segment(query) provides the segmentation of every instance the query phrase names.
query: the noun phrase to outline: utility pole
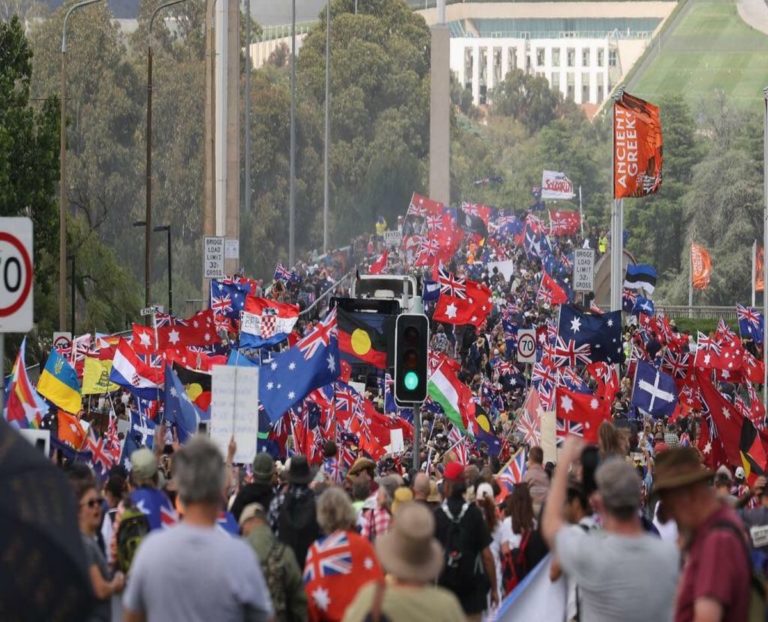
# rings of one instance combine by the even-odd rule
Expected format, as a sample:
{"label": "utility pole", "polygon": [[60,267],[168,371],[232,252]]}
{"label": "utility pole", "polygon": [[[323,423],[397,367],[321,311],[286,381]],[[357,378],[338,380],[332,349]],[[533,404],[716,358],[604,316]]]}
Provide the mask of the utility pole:
{"label": "utility pole", "polygon": [[289,164],[289,270],[295,265],[295,152],[296,148],[295,141],[296,93],[296,0],[292,0],[291,41],[290,89],[290,119]]}
{"label": "utility pole", "polygon": [[450,70],[449,62],[450,50],[450,33],[446,21],[446,13],[445,0],[438,0],[437,9],[437,23],[431,27],[430,105],[430,153],[429,176],[429,193],[431,198],[448,205],[450,201]]}

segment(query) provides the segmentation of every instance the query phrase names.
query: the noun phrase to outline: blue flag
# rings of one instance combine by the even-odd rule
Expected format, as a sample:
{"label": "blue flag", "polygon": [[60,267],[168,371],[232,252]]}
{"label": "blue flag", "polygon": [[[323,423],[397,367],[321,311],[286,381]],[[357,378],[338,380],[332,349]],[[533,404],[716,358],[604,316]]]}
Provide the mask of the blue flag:
{"label": "blue flag", "polygon": [[210,411],[204,411],[191,401],[183,385],[170,365],[166,365],[165,374],[165,421],[175,424],[180,442],[184,443],[191,436],[197,433],[199,422],[210,420]]}
{"label": "blue flag", "polygon": [[603,361],[610,363],[621,363],[624,359],[621,330],[621,311],[608,312],[598,315],[582,312],[572,305],[561,305],[558,334],[566,343],[572,340],[576,347],[588,344],[590,348],[589,358],[594,362]]}
{"label": "blue flag", "polygon": [[222,317],[226,317],[233,320],[239,320],[241,311],[243,311],[246,297],[250,292],[250,284],[245,282],[239,283],[234,282],[230,279],[218,280],[212,279],[210,285],[209,307],[213,310],[215,316]]}
{"label": "blue flag", "polygon": [[644,314],[653,317],[655,314],[655,306],[652,300],[640,295],[637,295],[635,302],[632,309],[632,314],[637,315]]}
{"label": "blue flag", "polygon": [[743,339],[751,338],[756,344],[762,344],[764,339],[764,321],[763,314],[754,308],[737,304],[737,314],[740,334]]}
{"label": "blue flag", "polygon": [[[131,426],[128,436],[133,438],[134,444],[138,447],[145,446],[151,450],[154,444],[155,424],[152,420],[135,411],[131,411]],[[125,447],[129,446],[128,445],[127,439]]]}
{"label": "blue flag", "polygon": [[655,268],[647,264],[628,264],[624,282],[624,287],[630,289],[644,289],[652,294],[655,288],[657,278],[657,274]]}
{"label": "blue flag", "polygon": [[288,410],[301,401],[314,389],[329,384],[338,378],[340,370],[336,318],[333,311],[328,317],[317,325],[314,330],[302,339],[293,347],[285,351],[274,355],[272,361],[261,365],[259,379],[259,397],[270,420],[275,422]]}
{"label": "blue flag", "polygon": [[631,402],[633,406],[657,418],[671,415],[678,403],[678,391],[674,379],[669,375],[659,371],[650,364],[643,361],[637,361],[637,366]]}

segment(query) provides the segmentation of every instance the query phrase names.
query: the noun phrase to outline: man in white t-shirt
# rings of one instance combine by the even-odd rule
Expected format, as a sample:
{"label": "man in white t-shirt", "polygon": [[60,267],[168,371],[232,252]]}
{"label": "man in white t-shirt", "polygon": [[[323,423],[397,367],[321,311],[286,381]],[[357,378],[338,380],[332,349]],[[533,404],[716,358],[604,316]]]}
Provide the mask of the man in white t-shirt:
{"label": "man in white t-shirt", "polygon": [[676,546],[644,532],[640,520],[641,482],[636,470],[629,464],[617,458],[607,460],[598,467],[595,475],[598,491],[591,498],[592,504],[599,513],[603,529],[589,532],[574,528],[566,523],[563,510],[569,469],[580,457],[583,446],[582,440],[571,437],[566,442],[557,465],[542,519],[542,534],[558,558],[563,571],[576,582],[581,592],[580,615],[581,622],[645,622],[649,620],[663,622],[672,621],[679,566],[679,554]]}
{"label": "man in white t-shirt", "polygon": [[224,460],[216,446],[206,438],[196,437],[174,455],[173,472],[184,511],[184,521],[168,529],[152,531],[141,543],[132,564],[124,597],[124,622],[245,622],[270,620],[273,616],[273,608],[257,557],[248,543],[217,528],[216,522],[223,503],[226,477]]}

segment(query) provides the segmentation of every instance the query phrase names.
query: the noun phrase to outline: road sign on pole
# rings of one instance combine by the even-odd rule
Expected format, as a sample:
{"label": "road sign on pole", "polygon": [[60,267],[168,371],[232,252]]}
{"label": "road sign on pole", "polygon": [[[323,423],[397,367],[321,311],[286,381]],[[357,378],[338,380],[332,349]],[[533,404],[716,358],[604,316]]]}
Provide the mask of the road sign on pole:
{"label": "road sign on pole", "polygon": [[61,352],[71,352],[72,344],[72,332],[59,331],[53,333],[53,346]]}
{"label": "road sign on pole", "polygon": [[585,292],[589,292],[593,291],[594,285],[594,271],[595,257],[593,249],[575,249],[574,254],[573,281],[573,287],[574,291]]}
{"label": "road sign on pole", "polygon": [[536,347],[536,331],[533,329],[524,329],[518,331],[517,338],[517,361],[524,363],[535,363]]}
{"label": "road sign on pole", "polygon": [[33,231],[31,219],[26,217],[14,217],[10,218],[0,218],[0,333],[16,332],[23,333],[31,330],[33,323]]}
{"label": "road sign on pole", "polygon": [[205,279],[219,278],[223,278],[225,275],[224,261],[225,257],[225,241],[224,237],[204,237],[203,270],[203,274]]}

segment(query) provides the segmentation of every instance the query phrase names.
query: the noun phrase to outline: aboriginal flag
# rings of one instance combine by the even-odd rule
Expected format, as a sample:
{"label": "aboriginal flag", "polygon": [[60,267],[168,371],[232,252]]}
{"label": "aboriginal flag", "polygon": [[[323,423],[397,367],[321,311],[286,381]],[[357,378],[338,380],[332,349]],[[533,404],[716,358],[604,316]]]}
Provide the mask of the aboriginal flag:
{"label": "aboriginal flag", "polygon": [[380,314],[357,312],[349,312],[337,307],[337,316],[339,347],[343,358],[352,363],[367,364],[382,369],[387,368],[387,343],[384,331],[384,321],[387,317]]}

